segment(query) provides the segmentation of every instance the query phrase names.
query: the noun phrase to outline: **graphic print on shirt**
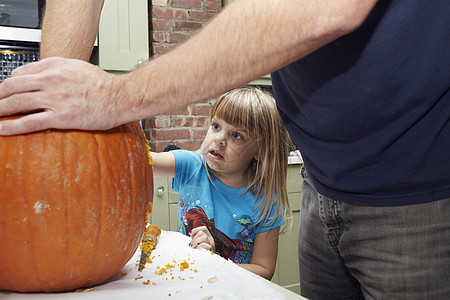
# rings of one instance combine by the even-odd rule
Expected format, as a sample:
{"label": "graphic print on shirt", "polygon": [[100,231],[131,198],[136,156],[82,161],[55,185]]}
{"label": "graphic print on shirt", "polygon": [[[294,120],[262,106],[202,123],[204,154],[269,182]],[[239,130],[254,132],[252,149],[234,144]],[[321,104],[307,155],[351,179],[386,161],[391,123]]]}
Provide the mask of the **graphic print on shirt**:
{"label": "graphic print on shirt", "polygon": [[[245,228],[238,234],[243,238],[241,239],[232,239],[220,230],[215,227],[214,218],[209,219],[204,211],[201,207],[194,207],[189,210],[189,205],[185,205],[182,210],[180,219],[185,233],[189,232],[194,228],[201,226],[206,226],[214,239],[216,250],[222,257],[229,259],[236,263],[241,263],[246,260],[250,261],[251,257],[247,257],[250,252],[251,254],[253,247],[253,241],[251,237],[253,230],[249,228],[252,223],[250,218],[243,217],[245,218],[236,219],[237,222]],[[182,205],[181,200],[179,205]]]}

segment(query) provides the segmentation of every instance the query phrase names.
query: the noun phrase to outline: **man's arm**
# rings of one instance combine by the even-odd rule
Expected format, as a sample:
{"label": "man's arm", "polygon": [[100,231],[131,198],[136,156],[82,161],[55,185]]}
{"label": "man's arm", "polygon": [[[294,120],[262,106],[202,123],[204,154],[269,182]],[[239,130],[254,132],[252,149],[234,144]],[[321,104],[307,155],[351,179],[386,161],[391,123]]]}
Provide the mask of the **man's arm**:
{"label": "man's arm", "polygon": [[46,5],[42,27],[42,31],[40,55],[41,59],[52,56],[56,56],[81,59],[86,61],[89,60],[97,34],[100,15],[104,0],[78,0],[74,1],[68,0],[63,1],[55,0],[48,0]]}
{"label": "man's arm", "polygon": [[127,119],[135,119],[131,116],[141,113],[140,117],[169,112],[175,108],[202,101],[247,83],[307,55],[337,38],[354,30],[361,25],[375,4],[376,0],[307,1],[291,0],[278,1],[274,0],[235,0],[228,6],[201,31],[188,41],[169,53],[160,57],[141,69],[126,76],[128,94],[138,90],[133,101],[136,110],[127,110]]}
{"label": "man's arm", "polygon": [[228,6],[201,31],[188,41],[166,54],[151,61],[145,66],[129,74],[113,76],[75,61],[60,62],[53,60],[26,65],[15,70],[12,77],[0,85],[0,115],[39,110],[39,112],[17,120],[0,122],[0,134],[7,135],[53,128],[104,129],[131,121],[172,111],[192,103],[199,102],[241,85],[284,66],[312,52],[339,37],[352,31],[360,26],[375,5],[376,0],[301,1],[297,0],[236,0]]}

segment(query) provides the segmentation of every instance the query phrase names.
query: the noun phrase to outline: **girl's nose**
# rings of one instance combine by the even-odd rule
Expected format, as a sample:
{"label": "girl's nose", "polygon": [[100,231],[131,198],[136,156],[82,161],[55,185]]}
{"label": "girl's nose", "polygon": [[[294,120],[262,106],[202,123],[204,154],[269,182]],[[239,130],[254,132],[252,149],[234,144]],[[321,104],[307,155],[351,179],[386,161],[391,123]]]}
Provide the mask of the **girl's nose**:
{"label": "girl's nose", "polygon": [[226,139],[224,135],[225,134],[217,134],[214,139],[215,143],[221,146],[226,146]]}

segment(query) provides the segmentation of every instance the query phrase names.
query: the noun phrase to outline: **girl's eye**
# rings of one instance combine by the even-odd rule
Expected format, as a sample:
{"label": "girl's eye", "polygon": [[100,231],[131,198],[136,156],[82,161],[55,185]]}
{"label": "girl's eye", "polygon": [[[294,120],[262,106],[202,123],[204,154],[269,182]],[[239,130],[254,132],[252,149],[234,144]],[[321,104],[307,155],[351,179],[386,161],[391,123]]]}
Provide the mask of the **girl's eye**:
{"label": "girl's eye", "polygon": [[232,134],[232,137],[237,140],[244,140],[244,137],[240,134],[236,132]]}
{"label": "girl's eye", "polygon": [[213,123],[211,126],[214,131],[216,131],[220,130],[220,125],[216,123]]}

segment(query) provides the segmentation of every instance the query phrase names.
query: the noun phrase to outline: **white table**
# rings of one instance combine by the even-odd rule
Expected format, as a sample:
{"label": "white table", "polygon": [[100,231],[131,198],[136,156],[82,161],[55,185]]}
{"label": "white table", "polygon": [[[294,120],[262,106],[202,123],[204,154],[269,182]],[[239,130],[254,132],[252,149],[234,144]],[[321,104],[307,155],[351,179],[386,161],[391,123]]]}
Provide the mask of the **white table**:
{"label": "white table", "polygon": [[10,300],[59,299],[143,299],[197,299],[201,300],[212,299],[271,299],[305,299],[298,295],[258,276],[215,254],[203,249],[192,249],[188,246],[190,238],[179,233],[168,231],[162,231],[157,247],[153,251],[151,255],[152,262],[147,264],[143,272],[138,272],[136,264],[139,259],[140,253],[139,249],[130,261],[123,267],[121,271],[107,282],[103,284],[82,292],[54,293],[48,294],[40,293],[26,294],[6,292],[0,292],[0,299]]}

